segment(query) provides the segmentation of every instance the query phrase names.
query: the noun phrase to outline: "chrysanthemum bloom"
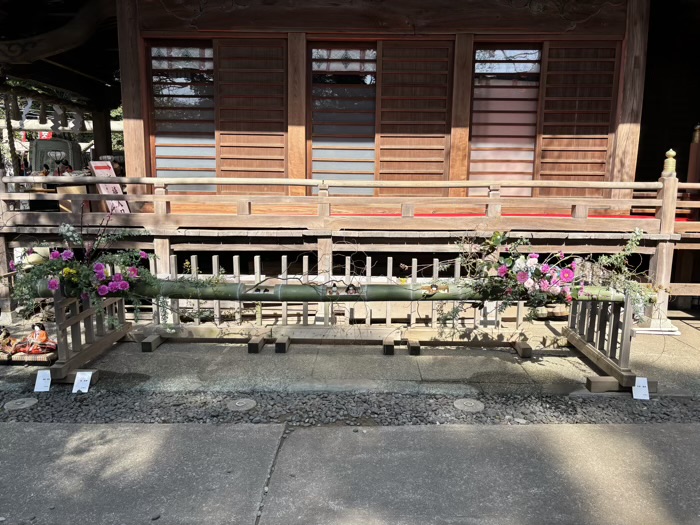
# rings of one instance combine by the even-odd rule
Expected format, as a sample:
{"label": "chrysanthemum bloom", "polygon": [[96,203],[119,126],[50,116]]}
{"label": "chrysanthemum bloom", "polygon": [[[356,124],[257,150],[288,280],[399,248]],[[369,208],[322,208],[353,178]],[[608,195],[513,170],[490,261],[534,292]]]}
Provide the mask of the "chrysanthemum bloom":
{"label": "chrysanthemum bloom", "polygon": [[551,286],[548,280],[543,280],[539,282],[539,287],[541,291],[545,292],[549,291]]}
{"label": "chrysanthemum bloom", "polygon": [[55,260],[59,259],[61,255],[59,254],[61,253],[56,250],[55,250],[50,253],[50,258],[51,260]]}
{"label": "chrysanthemum bloom", "polygon": [[499,277],[504,277],[508,272],[508,268],[506,265],[502,265],[498,268],[497,273]]}
{"label": "chrysanthemum bloom", "polygon": [[523,284],[527,290],[533,290],[536,286],[536,284],[534,280],[530,278],[528,278]]}
{"label": "chrysanthemum bloom", "polygon": [[575,276],[574,271],[568,268],[564,268],[560,273],[560,277],[561,281],[568,283],[573,281]]}
{"label": "chrysanthemum bloom", "polygon": [[108,286],[108,288],[109,292],[113,293],[118,291],[119,289],[119,282],[111,281]]}
{"label": "chrysanthemum bloom", "polygon": [[526,266],[529,268],[533,269],[538,265],[538,261],[537,258],[530,257],[527,259]]}
{"label": "chrysanthemum bloom", "polygon": [[97,280],[99,281],[103,281],[107,278],[104,272],[97,272],[96,275]]}
{"label": "chrysanthemum bloom", "polygon": [[9,268],[12,272],[16,271],[16,266],[15,262],[11,260],[9,263]]}
{"label": "chrysanthemum bloom", "polygon": [[523,284],[529,279],[529,275],[527,272],[521,271],[516,274],[516,279],[518,283]]}
{"label": "chrysanthemum bloom", "polygon": [[148,258],[148,254],[144,251],[140,251],[140,256],[142,259],[146,259]]}
{"label": "chrysanthemum bloom", "polygon": [[539,254],[535,253],[530,253],[528,256],[528,258],[532,258],[537,259],[539,258]]}
{"label": "chrysanthemum bloom", "polygon": [[542,265],[540,269],[542,273],[546,273],[550,271],[550,265],[549,265],[545,263],[545,264]]}
{"label": "chrysanthemum bloom", "polygon": [[105,269],[105,268],[104,264],[100,263],[96,263],[93,267],[94,271],[97,273],[103,273]]}
{"label": "chrysanthemum bloom", "polygon": [[108,286],[104,285],[102,285],[98,287],[98,295],[103,296],[107,295],[109,293],[109,289]]}
{"label": "chrysanthemum bloom", "polygon": [[113,276],[112,280],[116,282],[119,282],[123,281],[123,276],[121,273],[117,273]]}
{"label": "chrysanthemum bloom", "polygon": [[129,267],[127,271],[128,273],[129,278],[136,279],[134,278],[138,278],[138,268],[134,267]]}
{"label": "chrysanthemum bloom", "polygon": [[556,285],[552,285],[549,289],[549,293],[556,295],[560,294],[562,290],[560,286]]}
{"label": "chrysanthemum bloom", "polygon": [[124,291],[129,290],[130,286],[128,282],[126,281],[122,281],[117,283],[118,284],[118,288],[119,290]]}
{"label": "chrysanthemum bloom", "polygon": [[68,261],[73,259],[74,257],[74,252],[70,250],[65,250],[61,255],[61,256],[64,261]]}
{"label": "chrysanthemum bloom", "polygon": [[59,282],[58,279],[50,279],[48,282],[48,289],[52,291],[58,290],[59,286]]}

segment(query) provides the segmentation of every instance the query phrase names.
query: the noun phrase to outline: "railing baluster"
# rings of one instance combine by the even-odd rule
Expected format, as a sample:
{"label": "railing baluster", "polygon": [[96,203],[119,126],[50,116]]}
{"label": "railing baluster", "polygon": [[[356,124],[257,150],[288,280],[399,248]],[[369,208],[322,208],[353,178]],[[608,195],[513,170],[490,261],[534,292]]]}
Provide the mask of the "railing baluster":
{"label": "railing baluster", "polygon": [[612,359],[616,359],[619,354],[618,348],[620,321],[620,316],[622,307],[622,303],[613,303],[612,308],[612,321],[609,327],[609,340],[606,355]]}
{"label": "railing baluster", "polygon": [[[161,324],[160,323],[160,308],[157,300],[151,300],[152,308],[152,322],[157,325]],[[153,276],[158,277],[158,263],[155,257],[149,257],[149,270]]]}
{"label": "railing baluster", "polygon": [[[212,273],[214,278],[218,280],[221,276],[220,262],[219,255],[212,255]],[[221,324],[221,303],[219,300],[215,300],[213,304],[214,312],[214,322],[217,326]]]}
{"label": "railing baluster", "polygon": [[[191,276],[193,281],[197,282],[199,273],[198,262],[198,255],[192,255],[190,259],[191,271]],[[195,325],[199,325],[201,321],[201,302],[198,296],[194,302],[194,307],[195,311],[194,318]]]}
{"label": "railing baluster", "polygon": [[[180,324],[179,305],[179,299],[171,299],[170,302],[173,324],[177,326]],[[172,254],[170,257],[170,266],[171,278],[173,281],[177,281],[178,277],[177,256]]]}
{"label": "railing baluster", "polygon": [[600,301],[589,301],[589,313],[587,326],[585,328],[586,331],[585,340],[590,343],[594,343],[595,333],[595,328],[597,324],[598,313],[600,306]]}
{"label": "railing baluster", "polygon": [[621,368],[629,368],[629,362],[632,336],[633,314],[633,310],[629,294],[626,294],[625,298],[622,323],[622,331],[620,345],[620,352],[618,357],[618,361]]}
{"label": "railing baluster", "polygon": [[[386,326],[391,326],[392,322],[392,302],[387,300],[385,308],[385,322]],[[387,283],[391,284],[393,280],[393,257],[389,256],[387,259]]]}
{"label": "railing baluster", "polygon": [[[262,286],[261,281],[262,277],[261,264],[261,256],[257,254],[254,258],[254,275],[255,283],[258,287]],[[263,324],[263,320],[262,303],[259,302],[255,304],[255,309],[256,325],[260,326]]]}
{"label": "railing baluster", "polygon": [[[454,329],[460,324],[460,320],[461,312],[455,312],[456,309],[459,303],[455,301],[452,302],[453,318],[452,323]],[[461,257],[456,257],[454,263],[454,275],[455,283],[459,281],[461,273]]]}
{"label": "railing baluster", "polygon": [[606,336],[606,330],[610,314],[609,310],[611,302],[607,301],[601,301],[601,307],[599,315],[598,325],[596,331],[597,337],[594,343],[597,349],[603,353],[605,353]]}
{"label": "railing baluster", "polygon": [[[417,287],[417,274],[418,272],[417,259],[413,257],[411,265],[411,287],[414,291]],[[411,301],[410,303],[409,326],[411,327],[415,326],[416,318],[417,305],[415,301]]]}
{"label": "railing baluster", "polygon": [[[281,278],[284,285],[288,284],[288,256],[284,254],[281,258]],[[286,301],[282,303],[282,325],[287,327],[288,323],[288,304]]]}
{"label": "railing baluster", "polygon": [[116,304],[116,308],[117,318],[119,322],[120,326],[124,325],[126,321],[125,303],[123,299],[119,299],[117,303]]}
{"label": "railing baluster", "polygon": [[[233,279],[235,284],[240,284],[241,280],[240,263],[240,255],[234,255],[233,260]],[[238,303],[238,307],[235,313],[235,319],[236,323],[241,324],[242,322],[242,303],[239,299]]]}
{"label": "railing baluster", "polygon": [[[94,343],[95,339],[94,320],[92,315],[90,315],[83,320],[83,324],[86,344]],[[89,310],[91,308],[90,299],[81,299],[82,310],[85,311]]]}
{"label": "railing baluster", "polygon": [[[346,286],[352,283],[352,260],[350,256],[346,256],[345,259],[345,278],[344,276]],[[346,303],[346,324],[351,324],[354,320],[354,307],[350,303]]]}
{"label": "railing baluster", "polygon": [[[302,259],[302,284],[309,284],[309,258],[306,254]],[[303,325],[306,326],[308,325],[309,315],[309,303],[305,301],[303,304],[302,317],[303,315]]]}
{"label": "railing baluster", "polygon": [[587,319],[590,305],[590,301],[581,301],[581,307],[579,311],[579,316],[577,324],[577,332],[579,336],[585,337],[585,332],[587,324]]}
{"label": "railing baluster", "polygon": [[[371,284],[372,280],[372,257],[367,255],[366,260],[366,284]],[[367,302],[365,304],[365,324],[370,326],[372,317],[372,308],[371,303]]]}
{"label": "railing baluster", "polygon": [[[431,319],[431,327],[436,328],[437,326],[437,319],[438,305],[436,301],[431,301],[432,314]],[[433,257],[433,274],[432,276],[433,282],[437,283],[439,276],[439,259]]]}
{"label": "railing baluster", "polygon": [[577,333],[577,327],[580,304],[580,302],[576,300],[570,303],[570,308],[568,324],[569,328]]}

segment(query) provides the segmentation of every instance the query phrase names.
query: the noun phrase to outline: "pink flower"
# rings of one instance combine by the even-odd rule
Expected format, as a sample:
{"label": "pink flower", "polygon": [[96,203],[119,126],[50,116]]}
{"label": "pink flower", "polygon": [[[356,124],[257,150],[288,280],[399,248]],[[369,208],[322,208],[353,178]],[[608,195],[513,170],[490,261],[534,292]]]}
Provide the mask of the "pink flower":
{"label": "pink flower", "polygon": [[112,279],[116,282],[120,282],[123,281],[123,275],[120,273],[115,273],[115,274]]}
{"label": "pink flower", "polygon": [[575,276],[574,271],[570,270],[572,269],[565,268],[560,272],[560,277],[561,281],[568,283],[573,281]]}
{"label": "pink flower", "polygon": [[9,262],[9,268],[12,272],[16,271],[16,265],[14,261],[12,260],[10,261]]}
{"label": "pink flower", "polygon": [[136,279],[134,278],[138,278],[138,268],[134,267],[129,267],[127,271],[128,273],[129,278]]}
{"label": "pink flower", "polygon": [[535,253],[530,253],[528,256],[528,258],[533,258],[537,259],[539,258],[539,254]]}
{"label": "pink flower", "polygon": [[536,288],[536,284],[534,280],[530,278],[528,278],[523,284],[526,289],[528,290],[532,290]]}
{"label": "pink flower", "polygon": [[559,258],[562,259],[566,256],[565,255],[563,251],[559,251],[558,254]]}
{"label": "pink flower", "polygon": [[102,281],[106,280],[106,276],[104,272],[96,272],[96,277],[98,281]]}
{"label": "pink flower", "polygon": [[499,277],[505,277],[505,274],[506,276],[508,272],[508,268],[506,265],[502,265],[498,268],[497,273]]}
{"label": "pink flower", "polygon": [[99,273],[104,272],[105,268],[104,264],[100,263],[96,263],[93,267],[93,268],[96,273]]}
{"label": "pink flower", "polygon": [[119,291],[120,290],[123,291],[129,290],[130,286],[128,282],[126,281],[122,281],[118,283],[117,282]]}
{"label": "pink flower", "polygon": [[565,302],[571,303],[573,300],[572,296],[568,295],[569,296],[566,296],[565,300],[567,301]]}
{"label": "pink flower", "polygon": [[529,275],[527,272],[521,271],[516,274],[516,279],[518,283],[523,284],[529,279]]}
{"label": "pink flower", "polygon": [[108,286],[104,285],[102,285],[98,287],[98,295],[103,296],[107,295],[109,293],[109,289]]}
{"label": "pink flower", "polygon": [[113,293],[118,291],[119,289],[119,282],[113,281],[109,283],[108,288],[109,292]]}
{"label": "pink flower", "polygon": [[140,251],[139,254],[142,260],[143,259],[148,259],[148,254],[144,251]]}
{"label": "pink flower", "polygon": [[60,252],[59,252],[56,250],[55,250],[50,253],[50,259],[52,260],[56,260],[60,258]]}
{"label": "pink flower", "polygon": [[569,296],[571,291],[570,288],[571,287],[566,286],[562,288],[562,294],[566,296]]}
{"label": "pink flower", "polygon": [[61,254],[61,257],[64,261],[68,261],[74,258],[74,252],[70,250],[66,250]]}
{"label": "pink flower", "polygon": [[540,267],[542,273],[546,273],[550,271],[550,266],[546,263],[542,265],[541,268]]}
{"label": "pink flower", "polygon": [[52,291],[58,290],[59,286],[59,282],[58,279],[50,279],[48,282],[48,289]]}
{"label": "pink flower", "polygon": [[570,266],[572,270],[576,270],[577,266],[577,265],[576,261],[572,261],[570,265]]}
{"label": "pink flower", "polygon": [[559,295],[561,292],[561,287],[553,284],[549,289],[549,293],[553,294],[554,295]]}
{"label": "pink flower", "polygon": [[540,280],[539,286],[541,291],[545,292],[549,291],[551,286],[549,282],[546,280],[542,280],[541,282]]}

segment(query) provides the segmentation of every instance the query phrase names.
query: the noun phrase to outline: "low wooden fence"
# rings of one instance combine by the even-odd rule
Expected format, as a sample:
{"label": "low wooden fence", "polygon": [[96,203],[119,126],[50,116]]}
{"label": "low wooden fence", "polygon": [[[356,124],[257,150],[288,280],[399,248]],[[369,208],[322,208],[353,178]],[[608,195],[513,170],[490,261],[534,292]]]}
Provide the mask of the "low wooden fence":
{"label": "low wooden fence", "polygon": [[69,379],[72,372],[93,360],[122,338],[130,331],[132,324],[126,321],[124,300],[120,298],[103,299],[101,306],[95,306],[75,298],[66,298],[58,290],[54,295],[54,303],[58,351],[58,359],[50,368],[52,379],[59,381]]}

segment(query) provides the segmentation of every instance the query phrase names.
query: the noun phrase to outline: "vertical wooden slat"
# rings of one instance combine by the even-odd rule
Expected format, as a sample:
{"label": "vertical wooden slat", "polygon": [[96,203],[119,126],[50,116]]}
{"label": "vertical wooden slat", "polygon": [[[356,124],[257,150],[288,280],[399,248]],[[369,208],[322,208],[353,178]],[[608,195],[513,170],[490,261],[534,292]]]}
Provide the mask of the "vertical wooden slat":
{"label": "vertical wooden slat", "polygon": [[[454,54],[454,68],[452,101],[450,161],[449,170],[449,180],[466,180],[469,142],[470,116],[472,87],[471,82],[473,66],[473,50],[474,35],[461,33],[456,35]],[[449,188],[449,196],[460,197],[466,197],[466,188]]]}
{"label": "vertical wooden slat", "polygon": [[[287,134],[287,176],[291,179],[306,179],[306,151],[307,147],[306,122],[306,102],[307,98],[306,87],[307,75],[306,62],[307,50],[305,33],[288,33],[288,66],[287,99],[288,111]],[[306,192],[305,187],[289,187],[289,196],[303,196]]]}
{"label": "vertical wooden slat", "polygon": [[631,348],[633,317],[633,311],[632,302],[629,295],[626,295],[623,309],[622,322],[622,330],[620,342],[620,351],[618,357],[618,363],[621,368],[629,368],[629,361]]}
{"label": "vertical wooden slat", "polygon": [[[71,326],[71,342],[72,354],[75,355],[79,353],[82,347],[82,338],[81,336],[82,332],[80,323],[76,323]],[[70,314],[70,318],[73,319],[79,315],[79,305],[77,300],[73,300],[69,306]]]}
{"label": "vertical wooden slat", "polygon": [[67,330],[64,328],[66,319],[65,314],[65,309],[62,303],[64,298],[58,291],[54,295],[55,317],[56,329],[57,333],[58,357],[59,361],[67,361],[70,357],[71,353],[68,344]]}
{"label": "vertical wooden slat", "polygon": [[[302,259],[302,284],[309,284],[309,257],[305,255]],[[303,302],[303,325],[308,326],[309,308],[308,302]]]}
{"label": "vertical wooden slat", "polygon": [[[259,286],[261,281],[261,257],[257,254],[254,258],[254,274],[255,284]],[[255,306],[256,323],[258,326],[262,325],[262,304],[258,302]]]}
{"label": "vertical wooden slat", "polygon": [[618,346],[619,340],[619,332],[620,326],[622,305],[619,303],[613,303],[612,310],[612,321],[609,327],[609,333],[607,350],[606,355],[612,359],[616,359],[619,354]]}
{"label": "vertical wooden slat", "polygon": [[597,338],[594,344],[599,351],[605,354],[606,334],[607,326],[609,321],[610,307],[611,303],[606,301],[602,301],[597,330]]}
{"label": "vertical wooden slat", "polygon": [[[452,302],[453,318],[452,324],[454,329],[460,324],[460,320],[461,312],[454,312],[459,304],[457,301]],[[455,282],[459,282],[460,278],[461,270],[461,258],[457,257],[454,261],[454,273],[453,275]]]}
{"label": "vertical wooden slat", "polygon": [[[352,275],[352,261],[350,256],[345,256],[345,282],[346,286],[352,283],[351,279]],[[345,312],[346,320],[346,324],[351,324],[354,319],[354,307],[347,303],[346,304],[346,314]]]}
{"label": "vertical wooden slat", "polygon": [[[434,301],[430,301],[432,313],[431,320],[431,327],[436,328],[437,326],[437,319],[438,303]],[[436,284],[439,279],[439,259],[433,257],[433,272],[432,279]]]}
{"label": "vertical wooden slat", "polygon": [[[198,276],[199,272],[198,265],[198,255],[192,255],[190,259],[191,269],[191,275],[194,282],[198,281]],[[199,325],[201,321],[200,319],[201,315],[201,302],[198,297],[194,302],[195,313],[194,317],[195,325]]]}
{"label": "vertical wooden slat", "polygon": [[[391,257],[387,257],[387,284],[393,284],[393,257],[389,256]],[[385,324],[389,327],[392,323],[392,302],[387,300],[386,304],[385,319]]]}
{"label": "vertical wooden slat", "polygon": [[[179,305],[179,299],[171,299],[170,302],[171,312],[173,323],[176,326],[180,324]],[[176,254],[175,255],[170,256],[170,277],[172,281],[177,281],[178,277],[177,258]]]}
{"label": "vertical wooden slat", "polygon": [[[94,343],[95,339],[94,320],[94,315],[90,315],[83,320],[83,328],[85,336],[85,340],[86,344]],[[81,301],[83,311],[88,310],[91,306],[89,299],[85,299]]]}
{"label": "vertical wooden slat", "polygon": [[[236,255],[233,258],[233,279],[235,284],[240,284],[241,280],[240,265],[240,256]],[[235,320],[239,325],[242,321],[242,308],[243,304],[239,299],[235,315]]]}
{"label": "vertical wooden slat", "polygon": [[[161,320],[160,310],[156,298],[151,299],[152,309],[152,321],[155,325],[159,325]],[[149,270],[153,276],[158,276],[158,262],[155,257],[149,257]]]}
{"label": "vertical wooden slat", "polygon": [[123,299],[121,299],[116,303],[117,316],[119,323],[120,326],[124,325],[126,321],[126,314],[125,303]]}
{"label": "vertical wooden slat", "polygon": [[[213,276],[217,279],[221,276],[220,263],[219,255],[212,255],[212,272]],[[221,304],[219,300],[215,300],[213,305],[214,311],[214,321],[217,326],[221,324]]]}
{"label": "vertical wooden slat", "polygon": [[590,343],[594,342],[595,333],[595,329],[597,324],[598,313],[601,305],[601,301],[590,301],[590,311],[588,321],[586,328],[585,336],[585,340]]}
{"label": "vertical wooden slat", "polygon": [[[540,70],[540,87],[538,95],[537,111],[536,138],[534,164],[533,179],[538,181],[540,178],[543,140],[544,120],[544,113],[546,89],[546,80],[548,68],[549,54],[550,45],[549,41],[545,41],[542,46],[542,50]],[[540,195],[540,188],[533,188],[532,192],[533,198]]]}
{"label": "vertical wooden slat", "polygon": [[[367,255],[366,260],[366,284],[371,284],[372,280],[372,257]],[[372,303],[368,302],[365,305],[365,324],[370,326],[372,315]]]}
{"label": "vertical wooden slat", "polygon": [[[411,265],[411,286],[414,290],[417,286],[417,276],[418,270],[417,263],[417,259],[413,257]],[[415,301],[411,301],[410,306],[409,323],[410,328],[415,325],[416,318],[417,304]]]}
{"label": "vertical wooden slat", "polygon": [[569,328],[575,331],[577,330],[578,315],[580,306],[580,301],[573,301],[570,306],[569,316],[568,323]]}
{"label": "vertical wooden slat", "polygon": [[[284,254],[281,258],[281,278],[284,284],[288,284],[288,256]],[[285,326],[288,324],[288,304],[286,301],[282,303],[282,325]]]}

